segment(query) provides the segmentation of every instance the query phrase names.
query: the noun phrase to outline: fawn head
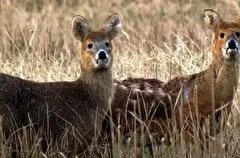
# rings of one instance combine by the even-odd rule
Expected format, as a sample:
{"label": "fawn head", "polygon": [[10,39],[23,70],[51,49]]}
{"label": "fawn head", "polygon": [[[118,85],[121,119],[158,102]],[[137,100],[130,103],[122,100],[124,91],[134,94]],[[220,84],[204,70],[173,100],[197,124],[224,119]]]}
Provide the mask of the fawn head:
{"label": "fawn head", "polygon": [[228,64],[235,63],[239,63],[240,53],[239,51],[240,47],[240,17],[236,16],[232,21],[223,20],[219,14],[215,11],[211,9],[206,9],[204,12],[204,21],[207,27],[212,30],[214,34],[212,40],[212,51],[214,56],[218,59],[223,60]]}
{"label": "fawn head", "polygon": [[112,54],[112,44],[111,42],[114,37],[120,32],[121,26],[119,15],[115,13],[110,16],[106,21],[104,27],[100,29],[97,31],[92,31],[89,25],[89,24],[85,18],[79,15],[73,17],[72,24],[72,32],[75,39],[79,40],[81,44],[80,49],[80,62],[82,71],[95,71],[93,72],[105,71],[109,69],[111,69],[113,59]]}

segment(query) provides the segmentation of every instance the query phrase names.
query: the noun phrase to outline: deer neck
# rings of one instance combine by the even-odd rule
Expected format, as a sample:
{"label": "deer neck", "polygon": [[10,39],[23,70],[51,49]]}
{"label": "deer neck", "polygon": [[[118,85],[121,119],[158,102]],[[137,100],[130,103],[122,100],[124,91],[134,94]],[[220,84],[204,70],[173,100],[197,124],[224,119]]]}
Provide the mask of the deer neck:
{"label": "deer neck", "polygon": [[85,83],[86,83],[87,86],[91,88],[89,90],[93,98],[95,99],[98,99],[98,104],[101,103],[102,105],[102,109],[106,112],[108,109],[110,103],[111,103],[113,92],[113,84],[112,73],[110,69],[109,70],[93,72],[86,72],[82,71],[81,77],[78,79],[81,81]]}
{"label": "deer neck", "polygon": [[[211,66],[212,65],[211,67],[214,79],[214,81],[215,91],[222,92],[221,94],[229,97],[233,99],[233,96],[236,90],[238,85],[239,75],[239,65],[235,63],[228,63],[223,60],[216,59],[212,62]],[[221,97],[220,95],[219,97]]]}
{"label": "deer neck", "polygon": [[[215,103],[215,108],[219,108],[222,105],[228,104],[232,102],[235,93],[238,85],[239,75],[239,68],[238,64],[231,63],[231,64],[217,58],[213,58],[212,62],[207,69],[199,73],[200,74],[197,80],[197,88],[199,92],[204,93],[204,96],[200,96],[198,97],[202,99],[200,100],[206,100],[202,102],[204,103],[209,102],[210,105]],[[210,95],[210,98],[206,97]],[[211,102],[214,100],[214,103]],[[208,101],[211,100],[210,102]]]}

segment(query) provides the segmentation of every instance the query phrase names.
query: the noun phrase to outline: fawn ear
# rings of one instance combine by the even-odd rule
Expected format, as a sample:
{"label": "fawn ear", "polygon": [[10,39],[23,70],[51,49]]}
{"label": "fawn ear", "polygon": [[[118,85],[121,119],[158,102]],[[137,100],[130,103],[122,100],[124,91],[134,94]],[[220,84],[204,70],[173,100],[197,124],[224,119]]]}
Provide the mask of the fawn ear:
{"label": "fawn ear", "polygon": [[113,14],[106,20],[104,29],[107,33],[110,38],[113,39],[121,30],[121,22],[118,14],[116,13]]}
{"label": "fawn ear", "polygon": [[214,30],[221,24],[223,20],[219,14],[215,11],[212,9],[207,9],[205,10],[204,11],[204,21],[206,25],[209,29]]}
{"label": "fawn ear", "polygon": [[73,17],[72,24],[72,31],[73,35],[75,38],[76,39],[82,41],[84,38],[85,35],[89,30],[90,32],[90,28],[89,24],[85,18],[79,15],[77,15]]}

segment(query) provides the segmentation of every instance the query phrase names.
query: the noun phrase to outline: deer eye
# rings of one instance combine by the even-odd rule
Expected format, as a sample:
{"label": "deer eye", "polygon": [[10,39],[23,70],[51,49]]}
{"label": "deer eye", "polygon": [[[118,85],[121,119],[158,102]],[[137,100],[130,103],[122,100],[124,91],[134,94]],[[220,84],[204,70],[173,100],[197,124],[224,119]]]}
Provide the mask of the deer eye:
{"label": "deer eye", "polygon": [[105,46],[108,47],[111,45],[107,42],[105,42]]}
{"label": "deer eye", "polygon": [[87,44],[87,48],[90,49],[94,48],[93,47],[93,45],[94,44],[91,43]]}
{"label": "deer eye", "polygon": [[224,39],[225,33],[220,33],[220,38],[222,39],[223,37]]}
{"label": "deer eye", "polygon": [[235,34],[238,39],[240,36],[240,32],[236,32]]}

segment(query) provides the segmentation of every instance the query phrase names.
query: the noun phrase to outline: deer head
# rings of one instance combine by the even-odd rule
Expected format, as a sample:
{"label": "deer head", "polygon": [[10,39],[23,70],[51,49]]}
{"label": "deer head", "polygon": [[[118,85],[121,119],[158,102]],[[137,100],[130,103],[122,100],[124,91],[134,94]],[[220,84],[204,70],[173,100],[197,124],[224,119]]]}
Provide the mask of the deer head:
{"label": "deer head", "polygon": [[207,27],[213,31],[212,46],[211,44],[214,59],[220,60],[224,60],[227,64],[239,63],[240,51],[239,53],[240,45],[240,18],[236,17],[235,19],[230,21],[224,20],[222,18],[217,12],[211,9],[206,9],[204,12],[204,21]]}
{"label": "deer head", "polygon": [[120,32],[121,26],[119,15],[115,13],[110,16],[106,21],[104,27],[100,29],[97,31],[92,31],[86,19],[81,16],[78,15],[73,17],[72,24],[72,32],[75,39],[79,40],[81,44],[80,47],[80,61],[82,72],[87,72],[91,71],[95,72],[104,71],[111,69],[112,65],[113,58],[112,53],[112,44],[111,42],[114,37]]}

